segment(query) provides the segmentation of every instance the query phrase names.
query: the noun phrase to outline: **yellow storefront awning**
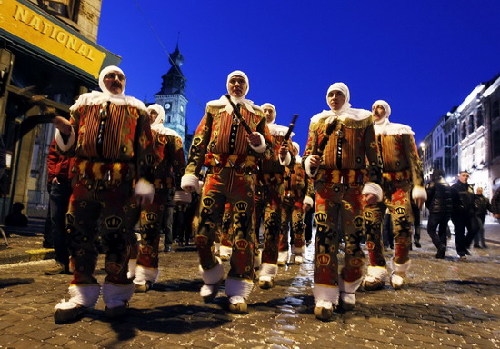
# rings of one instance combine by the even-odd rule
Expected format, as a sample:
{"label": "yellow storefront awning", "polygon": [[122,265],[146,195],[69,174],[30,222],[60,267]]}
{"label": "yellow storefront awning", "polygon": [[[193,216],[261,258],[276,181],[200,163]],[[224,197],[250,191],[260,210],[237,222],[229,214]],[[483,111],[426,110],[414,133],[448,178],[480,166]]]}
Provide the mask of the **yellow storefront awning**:
{"label": "yellow storefront awning", "polygon": [[72,28],[56,18],[44,12],[32,4],[22,0],[0,0],[0,37],[4,36],[19,45],[57,63],[63,64],[67,68],[75,71],[94,81],[98,76],[101,69],[110,64],[118,64],[121,60],[119,56],[113,54],[78,33]]}

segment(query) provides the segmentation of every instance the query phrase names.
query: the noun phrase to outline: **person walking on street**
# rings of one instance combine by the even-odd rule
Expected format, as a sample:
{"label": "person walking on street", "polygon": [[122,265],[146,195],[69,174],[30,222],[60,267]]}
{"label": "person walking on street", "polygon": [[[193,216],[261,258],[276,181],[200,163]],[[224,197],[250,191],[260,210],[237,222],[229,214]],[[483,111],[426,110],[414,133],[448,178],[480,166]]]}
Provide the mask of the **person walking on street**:
{"label": "person walking on street", "polygon": [[500,186],[496,189],[491,201],[491,210],[495,218],[500,219]]}
{"label": "person walking on street", "polygon": [[284,216],[285,204],[283,200],[285,193],[285,167],[295,162],[288,149],[292,149],[291,140],[285,147],[283,144],[288,127],[276,124],[276,110],[275,106],[269,103],[265,103],[261,107],[266,118],[266,123],[272,138],[273,152],[271,157],[262,159],[261,165],[257,176],[259,181],[263,183],[265,187],[264,216],[264,247],[261,253],[261,263],[259,273],[258,284],[261,289],[271,289],[274,285],[274,280],[278,271],[278,265],[284,266],[288,260],[288,238],[284,242],[280,232]]}
{"label": "person walking on street", "polygon": [[476,190],[475,198],[476,212],[478,220],[478,231],[474,239],[474,248],[487,248],[485,240],[485,227],[484,227],[486,215],[488,211],[492,212],[492,208],[489,199],[483,195],[483,188],[479,186]]}
{"label": "person walking on street", "polygon": [[[467,171],[461,171],[458,175],[456,183],[451,186],[453,195],[454,208],[453,209],[452,218],[455,228],[455,238],[456,252],[461,260],[466,260],[466,255],[470,255],[469,248],[478,230],[478,222],[476,214],[475,198],[473,186],[467,182],[470,176]],[[465,231],[467,228],[467,234]]]}
{"label": "person walking on street", "polygon": [[[315,317],[326,322],[332,318],[334,309],[341,303],[344,310],[354,309],[356,300],[355,293],[363,280],[364,255],[361,244],[365,234],[364,228],[363,209],[364,201],[373,204],[382,200],[383,192],[379,184],[381,180],[381,163],[375,136],[373,121],[370,111],[352,108],[349,102],[350,94],[348,87],[343,82],[330,85],[326,93],[326,101],[330,109],[312,117],[309,128],[309,134],[303,157],[304,169],[309,177],[314,178],[316,235],[314,266],[314,279]],[[340,270],[337,256],[341,233],[345,237],[345,264]],[[306,197],[304,203],[311,202],[311,198]]]}
{"label": "person walking on street", "polygon": [[390,122],[391,109],[388,103],[382,100],[377,100],[372,107],[376,139],[383,163],[383,186],[384,200],[380,203],[366,205],[364,213],[367,239],[366,245],[368,252],[370,265],[368,267],[363,286],[367,290],[377,290],[383,288],[387,274],[383,245],[382,230],[384,215],[387,208],[391,217],[395,246],[392,267],[393,271],[390,277],[390,283],[394,289],[399,289],[404,285],[407,272],[411,263],[409,256],[409,251],[412,245],[412,228],[415,217],[413,215],[412,200],[418,210],[426,199],[426,193],[424,187],[422,163],[418,154],[413,132],[409,126]]}
{"label": "person walking on street", "polygon": [[45,274],[51,275],[58,274],[70,274],[70,259],[67,239],[65,219],[72,190],[70,177],[71,159],[68,157],[58,152],[55,140],[50,143],[47,159],[48,178],[50,190],[49,208],[51,224],[50,223],[51,233],[51,239],[53,243],[55,254],[55,265],[45,271]]}
{"label": "person walking on street", "polygon": [[[154,169],[154,177],[155,195],[153,203],[142,205],[140,219],[140,234],[141,238],[138,242],[136,259],[129,259],[129,278],[134,277],[135,293],[143,293],[152,288],[158,277],[159,247],[161,229],[164,221],[167,221],[165,229],[172,231],[174,202],[190,202],[192,194],[184,192],[180,187],[180,179],[184,173],[185,161],[183,146],[181,137],[173,130],[164,126],[165,112],[162,106],[154,104],[147,107],[154,143],[155,158]],[[166,238],[170,238],[170,245],[172,236]]]}
{"label": "person walking on street", "polygon": [[290,223],[285,225],[282,230],[282,234],[286,234],[288,229],[290,229],[292,255],[289,262],[296,264],[302,264],[304,261],[306,247],[304,217],[304,201],[307,191],[307,185],[305,173],[300,155],[300,147],[298,143],[293,142],[295,161],[293,168],[290,168],[290,186],[285,191],[285,197],[284,201],[288,200],[292,202],[292,209],[286,213],[291,215],[290,219],[284,221]]}
{"label": "person walking on street", "polygon": [[426,186],[427,197],[426,206],[429,211],[429,214],[427,226],[427,231],[431,239],[437,250],[435,257],[439,259],[444,259],[446,254],[447,234],[448,222],[450,219],[453,209],[453,205],[452,190],[450,186],[444,179],[445,172],[441,169],[434,169],[431,180]]}
{"label": "person walking on street", "polygon": [[199,185],[198,177],[203,166],[208,168],[201,193],[199,217],[195,239],[199,257],[201,274],[204,284],[199,292],[206,302],[212,301],[217,294],[219,286],[224,279],[224,270],[221,260],[215,256],[213,248],[218,225],[221,223],[226,201],[233,205],[233,251],[230,262],[231,267],[224,285],[229,304],[229,310],[236,313],[247,313],[247,300],[253,288],[255,279],[254,262],[255,244],[253,226],[255,175],[257,168],[257,159],[267,150],[266,139],[270,140],[265,117],[261,108],[246,98],[249,88],[249,80],[243,71],[234,71],[228,75],[226,85],[229,95],[224,95],[219,99],[207,103],[204,115],[195,132],[192,145],[190,149],[185,174],[182,178],[181,187],[188,192],[195,191]]}
{"label": "person walking on street", "polygon": [[[125,73],[117,66],[107,66],[100,73],[98,82],[102,92],[95,91],[81,95],[70,109],[71,117],[69,121],[58,115],[53,121],[57,129],[55,138],[59,151],[76,158],[71,172],[75,179],[66,219],[71,261],[74,266],[74,275],[69,287],[71,298],[56,305],[54,316],[56,323],[73,322],[85,314],[87,310],[95,305],[101,293],[105,304],[105,316],[112,318],[124,315],[134,291],[132,279],[127,278],[127,269],[131,250],[135,240],[133,228],[139,217],[139,205],[152,202],[154,195],[152,168],[154,158],[150,125],[145,105],[137,99],[124,94],[126,81]],[[95,276],[98,253],[96,246],[97,234],[101,234],[105,252],[105,269],[106,275],[102,289]]]}

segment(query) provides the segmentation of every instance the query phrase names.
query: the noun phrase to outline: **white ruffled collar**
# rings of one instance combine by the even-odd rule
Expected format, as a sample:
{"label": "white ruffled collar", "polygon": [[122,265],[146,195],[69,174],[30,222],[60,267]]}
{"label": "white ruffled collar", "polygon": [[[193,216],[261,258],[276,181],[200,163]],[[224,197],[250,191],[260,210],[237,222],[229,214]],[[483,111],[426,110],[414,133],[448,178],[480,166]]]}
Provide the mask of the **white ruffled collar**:
{"label": "white ruffled collar", "polygon": [[105,104],[109,102],[116,105],[128,105],[133,106],[141,110],[146,111],[146,107],[143,102],[131,96],[106,94],[102,92],[96,91],[91,92],[80,95],[75,104],[70,107],[70,111],[74,111],[76,109],[81,106],[88,105],[100,105]]}
{"label": "white ruffled collar", "polygon": [[326,118],[325,123],[331,123],[334,119],[338,118],[339,120],[344,121],[349,118],[357,121],[362,120],[370,116],[372,114],[368,110],[353,108],[347,103],[339,111],[325,110],[321,113],[317,114],[311,118],[311,122],[314,123]]}
{"label": "white ruffled collar", "polygon": [[[233,113],[234,109],[225,95],[222,95],[218,100],[210,101],[207,105],[214,106],[225,106],[225,111],[230,115]],[[243,97],[239,98],[238,98],[231,96],[230,98],[234,104],[240,104],[244,105],[246,109],[253,113],[256,113],[254,108],[258,107],[254,104],[254,102],[250,100]]]}
{"label": "white ruffled collar", "polygon": [[397,123],[391,123],[388,118],[384,117],[384,119],[374,123],[374,129],[376,135],[402,135],[407,134],[412,135],[416,134],[412,130],[410,126]]}

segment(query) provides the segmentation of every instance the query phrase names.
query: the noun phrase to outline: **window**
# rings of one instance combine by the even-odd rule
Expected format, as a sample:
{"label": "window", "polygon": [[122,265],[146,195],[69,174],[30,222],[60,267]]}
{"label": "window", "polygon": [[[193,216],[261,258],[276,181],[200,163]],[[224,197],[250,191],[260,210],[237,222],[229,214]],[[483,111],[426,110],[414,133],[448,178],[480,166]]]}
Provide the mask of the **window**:
{"label": "window", "polygon": [[479,127],[483,125],[484,124],[484,120],[483,111],[481,107],[479,107],[477,111],[476,120],[477,127]]}
{"label": "window", "polygon": [[499,101],[495,101],[493,104],[492,113],[492,118],[495,118],[500,117],[500,110]]}
{"label": "window", "polygon": [[462,140],[466,138],[467,134],[466,123],[464,122],[462,123],[461,134],[461,138]]}
{"label": "window", "polygon": [[469,114],[468,123],[468,133],[471,134],[473,133],[475,128],[474,121],[474,116],[472,113],[470,116]]}
{"label": "window", "polygon": [[[493,141],[493,151],[494,157],[499,156],[500,156],[500,142],[496,141],[497,142]],[[497,140],[500,139],[500,130],[496,130],[493,135],[493,139]]]}
{"label": "window", "polygon": [[77,12],[79,0],[37,0],[38,4],[45,10],[50,13],[54,15],[64,17],[76,22],[77,16]]}

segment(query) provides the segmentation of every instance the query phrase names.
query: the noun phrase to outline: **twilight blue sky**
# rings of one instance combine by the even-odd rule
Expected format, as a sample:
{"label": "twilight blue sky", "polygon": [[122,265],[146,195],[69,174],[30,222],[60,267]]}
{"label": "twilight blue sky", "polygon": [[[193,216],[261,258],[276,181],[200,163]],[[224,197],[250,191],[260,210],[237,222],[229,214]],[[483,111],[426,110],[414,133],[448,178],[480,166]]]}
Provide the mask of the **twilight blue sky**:
{"label": "twilight blue sky", "polygon": [[161,77],[170,67],[167,54],[174,51],[179,32],[179,47],[186,60],[181,70],[187,78],[186,96],[188,100],[187,113],[189,132],[193,132],[203,114],[205,103],[224,94],[227,74],[236,69],[242,70],[249,76],[250,90],[247,97],[257,104],[272,103],[277,107],[277,123],[287,125],[293,114],[299,114],[295,140],[304,148],[310,117],[326,108],[325,93],[330,84],[341,81],[350,87],[352,107],[370,109],[375,100],[384,98],[392,107],[391,121],[408,124],[415,130],[417,143],[430,131],[438,119],[455,105],[460,104],[476,85],[492,78],[500,72],[500,0],[387,0],[383,1],[355,0],[304,1],[296,0],[205,1],[197,0],[104,0],[97,42],[122,58],[121,66],[127,75],[126,93],[151,103],[161,86]]}

